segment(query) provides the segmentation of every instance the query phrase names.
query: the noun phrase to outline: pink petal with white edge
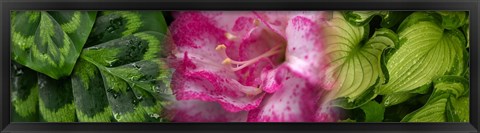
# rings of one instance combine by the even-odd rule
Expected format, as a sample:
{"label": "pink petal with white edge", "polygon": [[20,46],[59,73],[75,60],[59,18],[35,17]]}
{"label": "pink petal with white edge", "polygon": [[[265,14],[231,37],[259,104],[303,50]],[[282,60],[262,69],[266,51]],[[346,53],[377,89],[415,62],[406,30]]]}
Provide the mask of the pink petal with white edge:
{"label": "pink petal with white edge", "polygon": [[286,29],[289,22],[292,18],[300,15],[310,19],[314,21],[314,22],[325,21],[325,20],[330,18],[331,14],[330,12],[310,11],[255,11],[255,15],[257,15],[263,23],[265,23],[267,27],[271,29],[280,35],[284,37],[286,37]]}
{"label": "pink petal with white edge", "polygon": [[276,72],[281,73],[282,77],[276,77],[281,79],[282,87],[278,89],[275,93],[267,94],[261,105],[256,109],[249,111],[248,120],[246,121],[253,122],[311,122],[315,121],[315,116],[316,112],[319,107],[318,103],[320,97],[320,93],[321,89],[311,86],[302,78],[296,76],[283,66]]}
{"label": "pink petal with white edge", "polygon": [[[224,43],[227,47],[227,53],[229,57],[239,53],[238,47],[234,40],[232,41],[224,34],[235,26],[234,24],[232,28],[225,28],[228,24],[218,27],[219,19],[212,19],[212,15],[206,15],[200,12],[181,12],[176,15],[176,20],[172,23],[170,28],[175,47],[174,53],[174,57],[171,57],[170,63],[173,64],[176,69],[173,75],[172,84],[173,91],[178,100],[199,100],[217,102],[227,111],[236,112],[244,110],[251,110],[259,105],[264,95],[259,88],[248,86],[239,82],[240,77],[236,73],[232,71],[230,67],[221,63],[226,57],[214,49],[219,45]],[[262,68],[256,68],[258,72]],[[249,30],[247,27],[243,30]]]}
{"label": "pink petal with white edge", "polygon": [[325,55],[325,47],[326,43],[323,34],[322,23],[318,23],[311,19],[311,15],[306,17],[300,15],[292,18],[289,22],[286,29],[287,44],[286,57],[286,61],[285,63],[291,71],[304,78],[311,84],[317,86],[321,86],[325,89],[330,90],[332,85],[323,81],[328,81],[325,75],[325,72],[328,66],[328,62],[329,58]]}
{"label": "pink petal with white edge", "polygon": [[182,101],[175,101],[174,105],[169,108],[169,113],[173,114],[172,120],[175,122],[245,122],[247,117],[247,112],[245,111],[233,113],[234,112],[229,112],[223,109],[218,103],[210,102],[205,102],[197,100],[186,100]]}

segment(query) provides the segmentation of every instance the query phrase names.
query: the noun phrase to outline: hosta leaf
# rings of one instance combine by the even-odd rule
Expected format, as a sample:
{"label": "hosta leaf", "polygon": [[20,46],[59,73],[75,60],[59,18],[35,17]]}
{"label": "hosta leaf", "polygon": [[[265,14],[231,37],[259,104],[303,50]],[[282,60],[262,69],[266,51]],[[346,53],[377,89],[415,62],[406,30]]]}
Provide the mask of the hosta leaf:
{"label": "hosta leaf", "polygon": [[384,94],[405,93],[409,92],[420,93],[424,92],[425,90],[420,91],[415,89],[420,88],[425,85],[431,83],[434,77],[447,74],[454,75],[460,75],[464,73],[466,66],[466,51],[464,46],[465,42],[463,34],[458,29],[448,30],[443,29],[436,18],[432,15],[424,12],[416,12],[406,18],[407,19],[399,26],[399,36],[401,40],[405,40],[387,62],[386,66],[388,70],[389,80],[387,84],[383,85],[375,91],[379,94]]}
{"label": "hosta leaf", "polygon": [[394,11],[346,11],[344,12],[343,12],[345,17],[348,22],[357,26],[362,26],[368,24],[372,18],[376,16],[380,16],[382,18],[381,27],[385,28],[389,28],[392,27],[402,21],[408,14],[408,12]]}
{"label": "hosta leaf", "polygon": [[469,32],[470,34],[469,29],[470,29],[469,24],[467,24],[462,27],[464,33],[467,40],[467,46],[465,47],[469,48],[470,41],[469,37],[470,39],[470,35]]}
{"label": "hosta leaf", "polygon": [[467,12],[459,11],[436,11],[436,13],[440,15],[442,19],[442,23],[441,24],[443,28],[451,30],[452,29],[456,29],[468,23],[468,16]]}
{"label": "hosta leaf", "polygon": [[430,92],[432,85],[430,84],[426,84],[418,88],[410,93],[406,92],[395,93],[386,95],[384,95],[382,102],[386,107],[396,105],[406,101],[415,96],[419,94],[425,94],[429,92]]}
{"label": "hosta leaf", "polygon": [[[349,99],[345,97],[341,97],[333,100],[332,102],[331,100],[332,106],[340,107],[344,109],[354,109],[360,107],[369,102],[377,96],[374,92],[373,90],[375,89],[375,85],[372,86],[359,96],[353,101],[349,101]],[[377,84],[379,79],[377,79]]]}
{"label": "hosta leaf", "polygon": [[418,94],[410,93],[398,93],[396,94],[386,95],[384,96],[382,101],[382,105],[387,106],[385,107],[396,105],[400,103],[404,102],[408,100]]}
{"label": "hosta leaf", "polygon": [[146,31],[154,31],[165,34],[167,30],[165,21],[162,13],[158,11],[106,11],[100,13],[95,23],[95,25],[89,38],[86,45],[87,47],[95,45],[106,42],[111,40],[130,35],[134,33]]}
{"label": "hosta leaf", "polygon": [[[451,111],[447,111],[447,107],[450,108],[452,107],[448,107],[448,103],[451,102],[451,99],[457,99],[466,93],[468,89],[468,81],[463,78],[464,77],[458,76],[442,76],[433,80],[434,84],[434,91],[425,105],[419,109],[411,113],[404,117],[403,122],[444,122],[449,119],[453,119],[458,116],[452,117]],[[459,109],[463,111],[457,111],[462,112],[465,110]],[[466,107],[461,107],[464,108]]]}
{"label": "hosta leaf", "polygon": [[70,75],[82,48],[86,41],[94,22],[96,12],[76,11],[62,11],[58,12],[36,11],[17,11],[14,18],[12,20],[11,40],[12,44],[12,57],[17,62],[39,72],[47,75],[52,78],[57,79]]}
{"label": "hosta leaf", "polygon": [[12,118],[13,121],[20,121],[24,122],[29,121],[38,121],[38,85],[36,84],[37,80],[37,72],[34,71],[26,67],[20,65],[16,63],[12,63],[11,68],[11,83],[12,81],[11,87],[12,109],[13,113]]}
{"label": "hosta leaf", "polygon": [[364,111],[365,115],[365,122],[382,122],[382,121],[384,117],[385,107],[382,105],[374,101],[371,101],[361,107],[360,108]]}
{"label": "hosta leaf", "polygon": [[[171,91],[169,85],[171,76],[171,72],[163,58],[165,58],[163,43],[164,37],[161,33],[150,31],[137,33],[87,48],[82,52],[81,59],[85,61],[85,65],[90,67],[83,67],[79,66],[79,75],[94,75],[95,79],[87,78],[90,76],[83,76],[82,80],[98,80],[95,82],[89,82],[73,81],[83,85],[77,87],[82,90],[89,89],[82,86],[97,86],[105,90],[107,100],[112,110],[115,121],[123,122],[160,121],[162,106],[166,99],[170,99]],[[92,72],[85,69],[93,69],[96,73],[83,73],[87,71]],[[88,102],[86,99],[79,102]],[[99,109],[108,107],[104,105]],[[100,83],[104,85],[95,85]],[[97,79],[100,75],[101,79]]]}
{"label": "hosta leaf", "polygon": [[75,108],[73,97],[71,81],[70,78],[66,78],[58,80],[53,79],[47,76],[42,74],[38,74],[39,102],[39,106],[41,117],[44,121],[51,122],[72,122],[76,121]]}
{"label": "hosta leaf", "polygon": [[446,114],[447,116],[447,121],[452,122],[469,122],[469,97],[467,96],[465,96],[458,99],[453,98],[447,99],[449,100],[447,104]]}
{"label": "hosta leaf", "polygon": [[[336,80],[333,91],[330,92],[329,97],[333,97],[332,99],[343,97],[347,98],[349,102],[351,102],[360,96],[360,95],[377,82],[377,79],[382,76],[382,72],[380,64],[380,57],[385,48],[394,46],[398,39],[395,33],[387,29],[377,29],[371,38],[367,38],[368,34],[368,25],[364,26],[354,26],[347,22],[340,13],[336,12],[333,17],[329,22],[330,26],[325,29],[327,45],[326,50],[331,59],[329,68],[326,73],[333,76]],[[379,83],[382,83],[384,79],[380,79]]]}

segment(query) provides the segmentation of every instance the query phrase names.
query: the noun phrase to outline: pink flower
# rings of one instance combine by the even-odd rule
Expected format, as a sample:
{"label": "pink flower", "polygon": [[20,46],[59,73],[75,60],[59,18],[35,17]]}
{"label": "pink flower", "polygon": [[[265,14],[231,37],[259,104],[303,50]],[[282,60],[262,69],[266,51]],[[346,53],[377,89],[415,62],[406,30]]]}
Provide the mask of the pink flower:
{"label": "pink flower", "polygon": [[329,107],[323,104],[322,94],[331,88],[331,79],[325,76],[325,71],[328,66],[328,59],[324,50],[324,43],[322,30],[329,13],[323,12],[179,12],[174,15],[175,19],[170,28],[174,46],[173,53],[170,62],[175,69],[172,81],[172,88],[177,100],[171,108],[175,114],[173,120],[178,122],[185,121],[205,122],[210,121],[218,122],[231,121],[248,121],[253,122],[262,121],[283,122],[294,121],[335,121],[335,115]]}

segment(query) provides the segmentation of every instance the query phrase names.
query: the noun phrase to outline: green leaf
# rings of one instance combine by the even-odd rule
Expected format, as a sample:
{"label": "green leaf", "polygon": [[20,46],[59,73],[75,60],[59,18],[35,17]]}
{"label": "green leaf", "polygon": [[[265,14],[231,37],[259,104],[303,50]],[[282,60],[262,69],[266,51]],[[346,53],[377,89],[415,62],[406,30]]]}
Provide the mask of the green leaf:
{"label": "green leaf", "polygon": [[372,86],[376,84],[377,80],[381,83],[384,81],[380,63],[380,58],[384,49],[395,45],[398,40],[397,36],[393,31],[384,28],[376,30],[372,37],[368,39],[368,25],[364,26],[354,26],[347,22],[339,12],[335,12],[333,18],[328,22],[330,26],[325,29],[327,45],[326,49],[327,53],[331,58],[330,65],[332,66],[327,70],[327,74],[336,79],[334,88],[328,95],[329,99],[334,99],[344,97],[348,99],[348,102],[352,102],[358,98]]}
{"label": "green leaf", "polygon": [[[448,106],[449,102],[452,102],[451,99],[457,99],[465,93],[468,89],[468,81],[463,78],[464,77],[458,76],[447,76],[442,76],[434,79],[434,91],[425,105],[419,109],[405,116],[402,122],[444,122],[448,120],[459,120],[459,116],[452,116],[452,110],[452,106]],[[459,109],[463,111],[465,110]]]}
{"label": "green leaf", "polygon": [[100,13],[95,23],[95,25],[91,33],[87,42],[86,47],[88,47],[109,41],[115,39],[130,35],[134,33],[146,31],[155,31],[160,33],[165,34],[167,30],[165,21],[162,13],[158,11],[106,11]]}
{"label": "green leaf", "polygon": [[140,12],[132,11],[108,11],[104,12],[100,12],[88,41],[82,53],[73,73],[72,79],[78,117],[80,122],[106,122],[110,121],[127,122],[163,122],[162,109],[164,105],[169,103],[165,100],[171,99],[171,92],[170,88],[171,72],[165,61],[168,52],[164,43],[165,36],[167,29],[165,21],[161,12],[153,11],[144,11]]}
{"label": "green leaf", "polygon": [[42,74],[38,74],[39,98],[39,106],[40,112],[42,119],[48,122],[72,122],[76,121],[75,108],[73,97],[72,86],[70,78],[65,78],[58,80],[53,79],[47,76]]}
{"label": "green leaf", "polygon": [[106,92],[100,72],[95,65],[89,63],[82,59],[79,59],[75,67],[74,71],[72,75],[72,86],[78,120],[81,122],[109,122],[112,120],[113,116],[111,107],[108,102]]}
{"label": "green leaf", "polygon": [[410,93],[397,93],[395,94],[386,95],[383,97],[382,104],[386,107],[387,107],[399,104],[404,102],[408,100],[418,94]]}
{"label": "green leaf", "polygon": [[468,16],[467,12],[461,11],[436,11],[434,12],[440,15],[442,19],[441,24],[443,28],[451,30],[454,29],[456,29],[468,23]]}
{"label": "green leaf", "polygon": [[365,115],[365,122],[382,122],[384,118],[385,107],[382,105],[374,101],[371,101],[361,107],[360,108],[364,111]]}
{"label": "green leaf", "polygon": [[466,51],[464,48],[465,40],[463,35],[458,29],[450,30],[446,30],[442,28],[438,20],[433,15],[423,12],[416,12],[406,18],[407,19],[399,26],[399,36],[401,40],[405,40],[398,50],[391,56],[386,65],[389,74],[389,82],[386,84],[379,87],[376,91],[376,93],[384,95],[388,94],[413,92],[414,93],[420,93],[425,92],[425,90],[419,91],[418,89],[427,84],[431,83],[434,77],[447,74],[454,75],[460,75],[464,73],[466,66]]}
{"label": "green leaf", "polygon": [[[339,107],[345,109],[354,109],[360,107],[369,102],[377,96],[374,92],[373,90],[375,89],[375,85],[371,87],[359,96],[356,100],[352,101],[349,101],[349,99],[345,97],[341,97],[333,100],[331,102],[333,107],[334,106]],[[378,81],[380,79],[377,79],[377,83]]]}
{"label": "green leaf", "polygon": [[452,98],[450,98],[447,104],[447,108],[446,112],[447,116],[447,121],[452,122],[469,122],[469,97],[467,96],[465,96],[458,99]]}
{"label": "green leaf", "polygon": [[32,69],[56,79],[70,75],[81,50],[85,43],[92,27],[95,19],[96,12],[76,11],[62,11],[58,12],[36,11],[17,11],[14,18],[12,20],[11,37],[12,47],[12,58],[17,62]]}
{"label": "green leaf", "polygon": [[373,17],[378,16],[382,17],[381,27],[386,28],[390,28],[402,21],[408,14],[408,12],[396,11],[345,11],[343,13],[347,21],[354,25],[359,26],[363,26],[369,23]]}
{"label": "green leaf", "polygon": [[358,122],[355,120],[353,120],[349,118],[344,120],[339,120],[336,122],[347,122],[345,123],[352,122]]}
{"label": "green leaf", "polygon": [[[160,33],[151,31],[137,33],[90,47],[84,49],[80,58],[85,61],[79,64],[79,70],[74,72],[74,74],[82,75],[77,79],[78,85],[74,86],[75,90],[82,90],[95,91],[87,89],[90,88],[102,89],[107,92],[105,100],[103,93],[98,98],[102,97],[94,102],[108,102],[109,106],[104,103],[97,103],[103,106],[97,107],[88,107],[89,104],[84,103],[93,100],[79,100],[78,102],[86,106],[86,111],[90,108],[96,108],[98,112],[93,112],[79,111],[89,115],[86,120],[96,121],[90,118],[96,118],[95,114],[102,114],[103,118],[108,118],[109,116],[102,113],[111,107],[115,121],[124,122],[160,121],[163,105],[169,103],[164,100],[170,99],[172,93],[170,89],[171,72],[164,59],[166,57],[164,48],[165,48],[164,40],[165,36]],[[96,75],[92,77],[101,77],[101,79],[97,78],[93,79],[86,75]],[[80,94],[75,97],[82,97]]]}
{"label": "green leaf", "polygon": [[467,44],[466,47],[469,48],[470,41],[469,37],[470,39],[470,35],[469,32],[470,34],[469,30],[470,28],[469,24],[467,24],[462,27],[463,33],[464,33],[467,40]]}
{"label": "green leaf", "polygon": [[17,122],[19,121],[23,122],[34,121],[38,121],[38,85],[36,84],[37,80],[37,72],[13,62],[12,61],[11,68],[11,80],[12,84],[11,84],[12,112],[12,120]]}
{"label": "green leaf", "polygon": [[401,93],[396,93],[384,95],[382,102],[383,105],[387,107],[389,106],[396,105],[402,103],[419,94],[425,94],[430,92],[432,85],[433,84],[426,84],[422,86],[409,93],[405,93],[399,92]]}

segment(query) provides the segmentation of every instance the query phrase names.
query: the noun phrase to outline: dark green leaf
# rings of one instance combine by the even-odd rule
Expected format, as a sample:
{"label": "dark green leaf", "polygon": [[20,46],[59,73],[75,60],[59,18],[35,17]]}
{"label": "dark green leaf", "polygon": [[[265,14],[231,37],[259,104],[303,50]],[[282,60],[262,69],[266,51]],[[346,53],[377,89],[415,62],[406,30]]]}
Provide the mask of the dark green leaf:
{"label": "dark green leaf", "polygon": [[82,59],[79,59],[75,67],[72,77],[72,82],[73,94],[75,101],[76,110],[78,119],[81,122],[109,122],[112,120],[113,116],[111,107],[108,102],[106,92],[102,78],[99,71],[95,65],[89,63]]}
{"label": "dark green leaf", "polygon": [[47,76],[42,74],[38,74],[39,98],[39,106],[42,119],[48,122],[72,122],[76,121],[75,108],[73,97],[71,79],[69,78],[65,78],[58,80],[53,79]]}
{"label": "dark green leaf", "polygon": [[396,11],[346,11],[345,10],[344,15],[347,21],[357,26],[362,26],[368,24],[372,18],[376,16],[380,16],[382,18],[381,27],[386,28],[390,28],[402,21],[408,14],[408,12]]}
{"label": "dark green leaf", "polygon": [[37,72],[13,62],[12,61],[11,68],[11,83],[12,81],[11,87],[12,109],[13,113],[12,118],[13,121],[19,121],[23,122],[32,121],[38,121],[38,85],[36,84],[37,80]]}
{"label": "dark green leaf", "polygon": [[11,40],[12,44],[12,58],[17,62],[39,72],[47,75],[52,78],[57,79],[70,75],[81,50],[85,43],[92,27],[95,18],[96,12],[72,11],[51,12],[41,11],[17,11],[15,16],[12,20]]}
{"label": "dark green leaf", "polygon": [[166,46],[164,42],[167,27],[161,12],[145,11],[140,12],[120,11],[109,11],[105,12],[101,12],[97,20],[87,43],[88,47],[83,50],[79,61],[73,74],[72,80],[74,87],[77,110],[77,114],[79,114],[79,121],[94,122],[110,121],[113,116],[113,121],[124,122],[159,122],[163,121],[162,109],[164,104],[168,103],[166,100],[171,98],[171,91],[169,86],[171,73],[164,59],[167,55]]}
{"label": "dark green leaf", "polygon": [[456,29],[468,23],[468,16],[467,12],[461,11],[435,11],[435,13],[439,14],[441,17],[442,23],[441,23],[443,28],[451,30],[454,29]]}
{"label": "dark green leaf", "polygon": [[382,122],[382,121],[384,118],[385,107],[382,105],[374,101],[371,101],[361,107],[360,108],[364,111],[365,115],[365,122]]}
{"label": "dark green leaf", "polygon": [[100,13],[95,23],[95,25],[89,38],[86,45],[88,47],[109,41],[115,39],[130,35],[134,33],[146,31],[155,31],[160,33],[165,34],[167,30],[165,21],[162,13],[158,11],[106,11]]}

